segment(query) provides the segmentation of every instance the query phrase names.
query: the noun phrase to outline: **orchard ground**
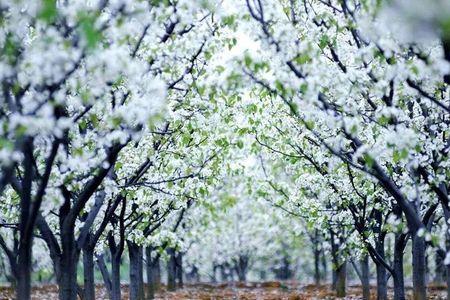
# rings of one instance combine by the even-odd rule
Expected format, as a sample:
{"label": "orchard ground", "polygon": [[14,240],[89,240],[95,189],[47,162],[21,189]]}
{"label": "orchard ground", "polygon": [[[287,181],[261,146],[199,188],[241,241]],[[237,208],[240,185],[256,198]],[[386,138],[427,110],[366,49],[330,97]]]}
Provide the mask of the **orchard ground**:
{"label": "orchard ground", "polygon": [[[155,299],[192,299],[204,300],[227,299],[258,300],[274,300],[283,299],[290,300],[313,299],[343,299],[336,297],[335,293],[330,285],[305,285],[295,281],[288,281],[284,282],[276,281],[270,281],[266,282],[239,282],[215,284],[206,283],[188,284],[175,292],[170,292],[166,290],[165,285],[161,287],[159,292],[155,294]],[[56,285],[41,285],[33,288],[32,295],[33,300],[49,299],[48,300],[58,299],[58,291]],[[435,285],[428,285],[428,299],[446,299],[445,286]],[[362,289],[360,285],[349,285],[346,299],[362,299]],[[14,290],[8,287],[0,287],[0,300],[5,300],[14,299]],[[96,285],[96,299],[108,299],[103,285]],[[124,300],[128,300],[128,285],[122,285],[122,295]],[[376,299],[376,285],[371,285],[371,299]],[[407,299],[412,299],[412,289],[407,287]],[[389,299],[393,299],[393,292],[389,291]]]}

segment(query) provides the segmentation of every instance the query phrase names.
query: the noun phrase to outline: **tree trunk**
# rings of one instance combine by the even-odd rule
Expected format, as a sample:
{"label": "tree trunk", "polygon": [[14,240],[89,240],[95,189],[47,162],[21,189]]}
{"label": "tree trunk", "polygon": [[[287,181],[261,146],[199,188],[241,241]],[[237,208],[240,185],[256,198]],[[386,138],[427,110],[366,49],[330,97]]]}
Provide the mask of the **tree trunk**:
{"label": "tree trunk", "polygon": [[159,256],[153,257],[152,256],[153,248],[150,246],[146,248],[146,262],[147,284],[147,299],[150,300],[154,299],[155,293],[158,289],[160,284],[160,265]]}
{"label": "tree trunk", "polygon": [[322,246],[321,252],[322,268],[322,273],[321,277],[324,282],[326,283],[327,281],[328,273],[327,262],[327,258],[324,250]]}
{"label": "tree trunk", "polygon": [[370,279],[369,260],[368,255],[364,255],[361,260],[360,262],[361,270],[361,282],[363,290],[363,299],[368,300],[370,300]]}
{"label": "tree trunk", "polygon": [[144,300],[143,272],[143,252],[142,247],[133,242],[128,241],[129,260],[130,262],[129,271],[130,281],[129,286],[129,290],[130,300]]}
{"label": "tree trunk", "polygon": [[404,250],[406,243],[404,237],[402,237],[402,234],[397,233],[395,239],[393,268],[394,272],[393,276],[394,286],[394,300],[404,300],[405,298],[404,280],[403,263]]}
{"label": "tree trunk", "polygon": [[446,274],[447,290],[447,300],[450,300],[450,265],[446,265]]}
{"label": "tree trunk", "polygon": [[426,300],[426,285],[425,278],[426,274],[425,265],[425,256],[426,246],[424,237],[419,237],[415,231],[412,238],[412,256],[413,278],[413,300]]}
{"label": "tree trunk", "polygon": [[445,274],[445,270],[444,259],[446,255],[445,251],[444,251],[441,249],[437,249],[435,252],[435,273],[434,282],[439,283],[437,284],[442,284],[444,280]]}
{"label": "tree trunk", "polygon": [[83,249],[83,261],[84,283],[84,300],[95,300],[95,289],[94,266],[94,250],[87,247]]}
{"label": "tree trunk", "polygon": [[314,247],[314,277],[315,285],[318,286],[320,285],[320,250],[317,244],[315,244]]}
{"label": "tree trunk", "polygon": [[120,261],[121,259],[119,255],[116,255],[112,254],[111,261],[111,300],[120,300],[121,298],[120,274]]}
{"label": "tree trunk", "polygon": [[105,287],[107,291],[109,299],[112,299],[112,285],[108,270],[103,255],[98,255],[97,258],[97,264],[100,271],[101,272]]}
{"label": "tree trunk", "polygon": [[182,253],[178,253],[176,256],[176,274],[178,286],[178,288],[183,288],[183,266]]}
{"label": "tree trunk", "polygon": [[31,272],[32,250],[32,240],[29,244],[27,241],[22,241],[19,249],[18,258],[17,282],[16,295],[18,300],[26,300],[30,299],[31,295]]}
{"label": "tree trunk", "polygon": [[248,264],[248,257],[241,255],[240,255],[237,262],[235,262],[235,267],[238,278],[239,281],[244,282],[246,281],[246,276]]}
{"label": "tree trunk", "polygon": [[346,263],[344,260],[336,269],[336,293],[337,297],[345,297],[346,295]]}
{"label": "tree trunk", "polygon": [[[377,299],[380,300],[387,300],[387,277],[386,268],[380,263],[376,263],[377,285]],[[381,259],[385,259],[384,239],[385,237],[383,233],[379,233],[380,236],[379,236],[375,246],[376,250],[379,255]]]}
{"label": "tree trunk", "polygon": [[176,289],[176,266],[175,249],[173,248],[168,248],[167,251],[169,258],[167,265],[167,289],[170,291],[175,291]]}
{"label": "tree trunk", "polygon": [[217,269],[218,267],[214,262],[212,266],[212,271],[210,276],[210,280],[212,283],[216,283],[217,281]]}
{"label": "tree trunk", "polygon": [[331,229],[330,232],[331,248],[332,268],[332,287],[335,291],[337,288],[337,268],[339,264],[338,253],[339,250],[338,247],[335,242],[335,235],[333,231]]}
{"label": "tree trunk", "polygon": [[74,235],[73,228],[70,228],[66,230],[63,229],[61,233],[61,240],[62,250],[60,262],[60,275],[58,280],[59,292],[59,300],[77,300],[77,273],[78,251],[75,244],[75,240]]}

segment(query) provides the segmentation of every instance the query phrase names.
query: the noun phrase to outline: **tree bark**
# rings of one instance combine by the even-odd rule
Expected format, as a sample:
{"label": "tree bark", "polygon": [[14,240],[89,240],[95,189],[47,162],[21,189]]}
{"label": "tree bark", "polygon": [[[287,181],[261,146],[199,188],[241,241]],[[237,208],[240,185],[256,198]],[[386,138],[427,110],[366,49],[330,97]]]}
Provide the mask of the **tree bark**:
{"label": "tree bark", "polygon": [[447,300],[450,300],[450,265],[447,265],[446,268],[446,274],[447,290]]}
{"label": "tree bark", "polygon": [[87,247],[83,249],[83,261],[84,283],[84,300],[95,300],[95,289],[94,266],[94,253],[93,249],[87,248]]}
{"label": "tree bark", "polygon": [[424,237],[419,237],[415,231],[412,238],[412,256],[413,278],[413,300],[426,300],[426,282],[425,278],[426,274],[425,265],[425,259],[426,245]]}
{"label": "tree bark", "polygon": [[167,265],[167,289],[170,291],[175,291],[176,289],[176,266],[175,249],[173,248],[169,248],[168,247],[167,252],[169,255],[169,259]]}
{"label": "tree bark", "polygon": [[360,262],[361,268],[361,282],[363,290],[363,299],[368,300],[370,300],[370,279],[369,260],[368,255],[364,255],[361,260]]}
{"label": "tree bark", "polygon": [[120,275],[120,261],[121,259],[120,255],[111,254],[111,263],[111,300],[120,300],[121,298],[121,294]]}
{"label": "tree bark", "polygon": [[403,262],[404,250],[406,243],[405,237],[402,233],[397,233],[395,239],[393,268],[394,272],[393,276],[394,286],[394,300],[404,300],[405,298],[404,279]]}
{"label": "tree bark", "polygon": [[239,260],[235,262],[235,267],[238,278],[239,281],[244,282],[246,281],[246,276],[248,264],[248,257],[244,256],[245,255],[240,255],[238,259]]}
{"label": "tree bark", "polygon": [[107,291],[110,300],[111,298],[112,300],[112,284],[106,264],[103,255],[99,255],[98,257],[97,255],[97,264],[100,271],[101,272],[105,287]]}
{"label": "tree bark", "polygon": [[446,253],[441,249],[437,249],[435,252],[435,273],[434,282],[438,283],[439,284],[443,283],[445,275],[445,269],[444,260]]}
{"label": "tree bark", "polygon": [[345,297],[346,295],[346,263],[344,260],[336,269],[336,293],[337,297]]}
{"label": "tree bark", "polygon": [[129,269],[130,275],[129,273],[130,278],[129,289],[130,300],[144,300],[143,270],[143,252],[142,247],[133,242],[128,241],[128,248],[130,264]]}
{"label": "tree bark", "polygon": [[335,236],[334,231],[330,230],[331,249],[332,267],[332,286],[333,290],[337,290],[337,269],[339,265],[339,261],[338,252],[339,251],[338,246],[335,242]]}
{"label": "tree bark", "polygon": [[160,278],[161,274],[160,269],[160,264],[159,255],[155,257],[152,257],[153,248],[150,246],[146,248],[146,262],[147,284],[147,299],[150,300],[154,299],[155,293],[158,289],[161,281]]}
{"label": "tree bark", "polygon": [[[380,263],[376,263],[377,285],[377,299],[380,300],[387,300],[387,275],[386,268]],[[385,236],[383,233],[379,233],[379,236],[375,246],[376,250],[380,257],[380,258],[384,260],[385,258],[384,240]]]}
{"label": "tree bark", "polygon": [[322,280],[326,283],[327,281],[328,273],[327,262],[327,258],[324,250],[322,246],[321,252],[322,268],[322,276],[321,274]]}
{"label": "tree bark", "polygon": [[320,285],[320,252],[321,252],[317,244],[314,244],[314,277],[315,285],[318,286]]}
{"label": "tree bark", "polygon": [[19,248],[18,259],[17,282],[16,295],[18,300],[26,300],[30,299],[31,293],[31,272],[32,250],[32,244],[27,241],[22,241]]}
{"label": "tree bark", "polygon": [[61,240],[62,250],[60,262],[60,275],[58,279],[59,293],[59,300],[77,300],[77,267],[79,252],[76,247],[73,228],[68,228],[66,229],[62,228]]}
{"label": "tree bark", "polygon": [[183,263],[182,254],[180,251],[176,256],[176,273],[178,288],[183,288]]}

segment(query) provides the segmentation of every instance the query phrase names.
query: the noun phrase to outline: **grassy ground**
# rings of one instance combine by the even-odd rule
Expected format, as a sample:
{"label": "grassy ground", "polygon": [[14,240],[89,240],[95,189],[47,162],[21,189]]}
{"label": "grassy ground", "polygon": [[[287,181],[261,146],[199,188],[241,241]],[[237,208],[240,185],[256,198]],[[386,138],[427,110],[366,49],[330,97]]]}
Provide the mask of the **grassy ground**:
{"label": "grassy ground", "polygon": [[[313,285],[301,285],[295,282],[264,282],[262,283],[242,283],[220,284],[189,284],[175,292],[167,292],[163,286],[156,295],[156,299],[162,299],[179,300],[183,299],[198,300],[240,299],[245,300],[273,300],[284,299],[289,300],[312,299],[336,299],[334,294],[329,285],[324,285],[317,287]],[[57,286],[53,285],[44,285],[33,288],[33,300],[50,300],[57,299]],[[446,294],[443,287],[435,286],[430,286],[428,299],[446,299]],[[346,299],[361,299],[361,288],[358,286],[349,286]],[[3,286],[0,290],[0,300],[14,299],[12,289]],[[99,285],[97,288],[97,299],[107,299],[103,286]],[[122,291],[124,300],[128,300],[128,286],[123,284]],[[411,291],[407,289],[408,299],[411,299]],[[372,291],[373,300],[375,298],[375,287]]]}

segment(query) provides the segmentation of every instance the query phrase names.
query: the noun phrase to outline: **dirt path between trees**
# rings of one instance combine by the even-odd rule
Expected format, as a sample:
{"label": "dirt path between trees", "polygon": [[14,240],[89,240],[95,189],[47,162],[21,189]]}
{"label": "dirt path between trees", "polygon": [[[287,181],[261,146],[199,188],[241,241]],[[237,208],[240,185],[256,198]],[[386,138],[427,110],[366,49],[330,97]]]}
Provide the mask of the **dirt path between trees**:
{"label": "dirt path between trees", "polygon": [[[302,285],[295,282],[275,282],[253,283],[241,283],[222,284],[188,284],[182,289],[172,292],[166,291],[164,285],[156,295],[155,299],[162,300],[216,300],[223,299],[230,300],[234,299],[245,300],[292,300],[315,299],[337,299],[334,294],[329,285],[324,285],[317,287],[313,285]],[[56,285],[41,285],[33,288],[32,300],[58,300],[58,291]],[[438,286],[430,286],[428,292],[429,292],[428,299],[446,299],[446,293],[444,287]],[[346,299],[361,299],[362,290],[360,286],[349,286]],[[0,287],[0,300],[14,299],[14,294],[11,288],[5,287]],[[96,299],[108,299],[105,289],[102,285],[97,285]],[[123,284],[122,289],[123,300],[128,300],[128,286]],[[371,293],[375,300],[376,290],[373,286]],[[409,290],[407,289],[408,299],[412,298]]]}

